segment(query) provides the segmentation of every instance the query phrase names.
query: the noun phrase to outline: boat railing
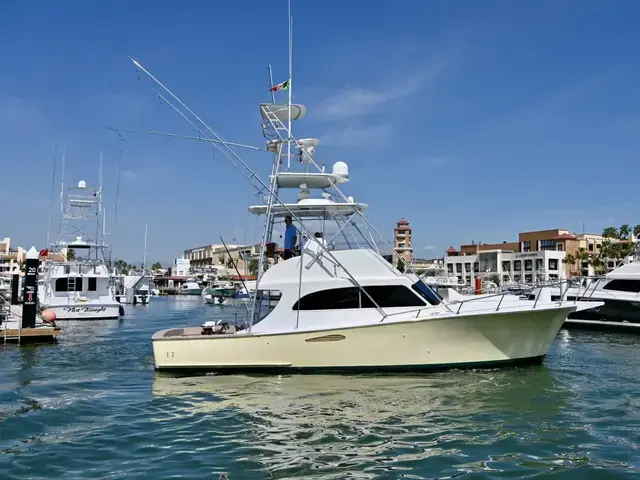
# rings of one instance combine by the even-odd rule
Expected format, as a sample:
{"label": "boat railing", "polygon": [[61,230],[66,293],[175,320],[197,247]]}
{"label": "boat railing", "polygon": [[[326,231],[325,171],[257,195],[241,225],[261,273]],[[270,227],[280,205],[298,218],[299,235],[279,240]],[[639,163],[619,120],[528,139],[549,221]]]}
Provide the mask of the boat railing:
{"label": "boat railing", "polygon": [[[10,301],[3,292],[0,292],[0,316],[3,340],[5,345],[9,340],[17,340],[19,344],[21,340],[22,326],[22,317],[18,313],[11,309],[11,305]],[[17,318],[18,322],[17,335],[9,335],[9,321],[13,318]]]}
{"label": "boat railing", "polygon": [[[581,277],[579,285],[577,286],[577,290],[575,295],[577,299],[584,300],[588,300],[592,299],[597,290],[600,290],[599,295],[604,296],[608,296],[614,299],[620,294],[633,294],[638,297],[640,297],[640,292],[635,292],[620,290],[607,290],[598,288],[603,281],[609,280],[605,275],[595,275],[593,276],[589,276]],[[576,289],[575,285],[573,288]],[[582,292],[583,287],[584,291]]]}
{"label": "boat railing", "polygon": [[[485,311],[500,311],[500,309],[513,308],[514,304],[509,304],[509,307],[502,306],[504,299],[508,296],[512,297],[516,295],[507,291],[504,291],[499,293],[486,295],[478,295],[477,297],[455,301],[414,309],[391,313],[385,313],[381,322],[391,316],[406,315],[415,312],[415,318],[418,318],[422,312],[431,310],[440,305],[444,305],[449,311],[455,315],[463,313],[463,306],[472,302],[483,301],[493,298],[500,298],[496,307],[491,306]],[[550,282],[543,286],[534,286],[527,289],[518,297],[531,294],[534,290],[540,290],[536,296],[532,308],[537,308],[543,289],[548,288],[559,287],[561,291],[560,299],[556,301],[551,302],[560,306],[566,303],[571,303],[576,304],[578,300],[577,296],[572,303],[565,300],[568,290],[566,287],[563,292],[561,286],[568,284],[568,279],[555,282]],[[473,310],[476,312],[485,310]]]}

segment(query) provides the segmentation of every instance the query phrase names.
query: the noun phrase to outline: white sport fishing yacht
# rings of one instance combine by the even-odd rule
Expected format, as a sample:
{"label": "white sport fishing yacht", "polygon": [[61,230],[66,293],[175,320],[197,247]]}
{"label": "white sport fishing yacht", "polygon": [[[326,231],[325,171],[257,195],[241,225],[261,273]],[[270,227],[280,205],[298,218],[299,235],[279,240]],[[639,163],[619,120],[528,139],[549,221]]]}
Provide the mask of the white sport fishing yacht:
{"label": "white sport fishing yacht", "polygon": [[577,285],[566,288],[555,289],[552,293],[552,299],[558,299],[563,296],[569,301],[576,301],[587,306],[569,315],[566,324],[568,326],[602,330],[634,330],[640,332],[640,240],[636,245],[636,251],[633,257],[628,258],[627,262],[602,276],[594,277],[586,277],[579,280]]}
{"label": "white sport fishing yacht", "polygon": [[[103,243],[102,208],[102,189],[90,188],[82,179],[64,195],[64,186],[61,195],[63,202],[59,234],[56,243],[48,249],[44,281],[39,286],[39,300],[42,308],[53,310],[56,315],[56,320],[77,320],[116,319],[124,314],[124,310],[114,297],[110,274],[105,261],[107,246]],[[89,233],[85,227],[85,223],[93,223],[95,229]]]}
{"label": "white sport fishing yacht", "polygon": [[[206,140],[247,173],[246,177],[263,196],[264,204],[248,207],[252,213],[265,216],[255,295],[247,308],[248,314],[243,323],[209,322],[199,326],[166,329],[155,333],[152,338],[155,366],[157,370],[204,370],[224,373],[289,372],[402,371],[541,362],[566,318],[577,306],[560,301],[552,302],[547,294],[530,301],[506,294],[464,301],[445,301],[413,273],[400,271],[384,258],[374,240],[375,234],[385,241],[363,214],[367,205],[346,196],[339,187],[350,180],[348,166],[343,162],[336,162],[329,173],[313,159],[318,140],[313,138],[296,140],[291,134],[291,123],[305,116],[306,107],[291,103],[291,95],[288,104],[261,104],[260,109],[267,146],[274,158],[269,182],[263,182],[217,133],[197,118],[213,136]],[[297,255],[286,260],[280,259],[274,244],[274,229],[286,215],[291,217],[302,241]],[[135,64],[180,104],[186,107],[176,96],[134,59]],[[296,199],[284,200],[283,195],[287,190],[298,190]],[[321,190],[320,195],[312,196],[311,190]],[[280,299],[265,303],[264,297]]]}

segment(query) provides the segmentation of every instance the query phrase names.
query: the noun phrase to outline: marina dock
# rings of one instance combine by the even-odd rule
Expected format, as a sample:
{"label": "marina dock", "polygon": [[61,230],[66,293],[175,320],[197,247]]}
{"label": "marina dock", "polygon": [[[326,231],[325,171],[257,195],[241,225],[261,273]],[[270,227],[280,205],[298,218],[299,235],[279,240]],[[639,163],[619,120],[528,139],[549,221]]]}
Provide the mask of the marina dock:
{"label": "marina dock", "polygon": [[0,337],[3,343],[15,343],[19,344],[30,343],[42,343],[55,341],[57,336],[61,333],[61,327],[44,323],[43,319],[36,319],[39,320],[34,328],[22,328],[22,305],[16,305],[0,304]]}

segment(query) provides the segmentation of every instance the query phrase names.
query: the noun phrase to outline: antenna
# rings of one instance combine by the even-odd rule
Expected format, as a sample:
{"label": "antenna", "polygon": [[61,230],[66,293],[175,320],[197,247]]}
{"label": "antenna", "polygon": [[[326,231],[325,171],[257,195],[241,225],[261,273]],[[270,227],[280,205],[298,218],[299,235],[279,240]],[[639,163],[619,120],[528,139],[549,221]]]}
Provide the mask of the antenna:
{"label": "antenna", "polygon": [[287,150],[287,169],[290,170],[291,146],[292,133],[291,130],[291,115],[292,93],[292,75],[293,57],[292,34],[291,0],[288,0],[288,18],[289,50],[289,77],[288,100],[288,127]]}
{"label": "antenna", "polygon": [[271,89],[273,89],[273,81],[272,70],[271,65],[268,65],[269,79],[269,86],[271,94],[272,99],[272,103],[275,104],[275,92]]}

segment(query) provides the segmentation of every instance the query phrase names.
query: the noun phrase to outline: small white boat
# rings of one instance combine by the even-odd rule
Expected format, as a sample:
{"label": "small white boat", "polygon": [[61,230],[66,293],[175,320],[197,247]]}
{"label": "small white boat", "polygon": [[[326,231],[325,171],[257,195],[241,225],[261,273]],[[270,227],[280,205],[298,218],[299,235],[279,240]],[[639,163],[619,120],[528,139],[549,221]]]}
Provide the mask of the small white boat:
{"label": "small white boat", "polygon": [[188,281],[183,284],[182,285],[180,289],[180,293],[184,295],[201,295],[202,293],[202,289],[199,285],[199,284],[194,281]]}
{"label": "small white boat", "polygon": [[152,279],[151,276],[142,272],[129,272],[129,274],[119,276],[116,285],[116,293],[115,297],[118,302],[122,304],[143,305],[147,305],[151,302],[152,292],[150,287]]}

